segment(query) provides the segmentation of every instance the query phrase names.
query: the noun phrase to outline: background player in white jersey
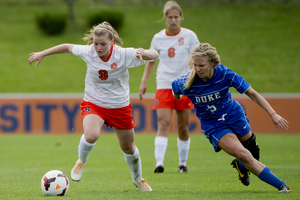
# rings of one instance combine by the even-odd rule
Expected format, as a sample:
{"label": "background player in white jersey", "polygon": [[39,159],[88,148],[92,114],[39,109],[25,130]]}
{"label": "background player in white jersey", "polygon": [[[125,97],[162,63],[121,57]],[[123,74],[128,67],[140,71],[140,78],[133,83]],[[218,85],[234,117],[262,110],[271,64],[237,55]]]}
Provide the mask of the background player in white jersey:
{"label": "background player in white jersey", "polygon": [[128,69],[146,64],[144,60],[152,60],[158,58],[158,53],[154,50],[149,50],[129,48],[123,48],[112,43],[122,44],[122,41],[113,27],[107,21],[93,27],[83,39],[89,43],[94,42],[90,45],[62,44],[40,52],[30,54],[29,62],[31,65],[33,61],[37,61],[35,67],[42,61],[45,56],[60,53],[71,53],[82,58],[87,63],[87,71],[85,81],[85,92],[83,101],[81,103],[81,112],[82,116],[84,133],[81,138],[78,148],[78,158],[73,169],[71,171],[71,179],[78,182],[81,178],[83,169],[87,161],[88,157],[100,135],[100,131],[103,125],[113,128],[118,138],[120,146],[124,153],[126,161],[131,171],[133,182],[141,191],[153,191],[147,182],[141,177],[142,173],[141,161],[138,149],[135,145],[134,140],[134,124],[132,116],[132,107],[129,101],[129,76]]}
{"label": "background player in white jersey", "polygon": [[255,134],[251,131],[251,127],[248,123],[249,121],[243,108],[238,102],[232,99],[229,90],[230,87],[234,87],[239,93],[244,93],[266,111],[269,115],[275,126],[285,131],[288,127],[288,122],[277,113],[262,96],[258,93],[239,75],[230,69],[220,63],[220,58],[215,48],[206,43],[196,46],[191,54],[188,62],[192,72],[177,79],[171,84],[176,98],[179,99],[181,95],[187,95],[194,104],[197,116],[200,120],[202,130],[213,146],[216,153],[222,149],[227,153],[235,157],[232,162],[233,167],[237,169],[241,182],[248,187],[250,183],[248,172],[255,174],[260,179],[278,189],[278,192],[285,193],[290,192],[290,188],[283,181],[279,179],[263,164],[259,162],[260,154],[260,150],[256,141]]}
{"label": "background player in white jersey", "polygon": [[[180,27],[180,23],[183,17],[183,13],[181,7],[174,1],[168,1],[164,6],[164,19],[168,27],[155,35],[152,40],[150,49],[154,49],[158,51],[159,55],[159,62],[156,76],[157,88],[155,98],[155,103],[151,110],[156,110],[158,121],[158,128],[156,137],[154,142],[155,146],[155,151],[156,167],[154,172],[159,173],[163,173],[164,171],[163,163],[168,142],[168,138],[167,138],[171,125],[171,118],[173,109],[176,109],[177,119],[178,136],[177,141],[179,157],[179,172],[188,172],[186,165],[190,146],[189,127],[189,120],[193,106],[190,100],[186,96],[179,100],[174,99],[171,84],[174,79],[188,72],[189,69],[186,65],[186,61],[191,51],[199,42],[197,36],[193,31]],[[148,61],[146,65],[139,92],[140,99],[142,99],[147,89],[147,81],[155,66],[156,61]]]}

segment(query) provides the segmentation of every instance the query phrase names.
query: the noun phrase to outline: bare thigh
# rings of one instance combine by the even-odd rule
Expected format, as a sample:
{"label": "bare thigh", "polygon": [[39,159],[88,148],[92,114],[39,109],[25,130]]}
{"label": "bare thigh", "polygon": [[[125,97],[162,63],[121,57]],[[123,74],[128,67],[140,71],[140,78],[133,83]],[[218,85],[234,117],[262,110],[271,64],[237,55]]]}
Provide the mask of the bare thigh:
{"label": "bare thigh", "polygon": [[83,126],[85,138],[87,142],[92,143],[96,142],[100,135],[100,131],[104,123],[104,120],[97,115],[93,114],[89,114],[91,115],[86,115],[83,120]]}
{"label": "bare thigh", "polygon": [[133,154],[135,151],[135,145],[134,141],[135,137],[134,129],[124,130],[113,127],[113,128],[116,133],[117,137],[119,141],[119,144],[123,152],[127,154]]}

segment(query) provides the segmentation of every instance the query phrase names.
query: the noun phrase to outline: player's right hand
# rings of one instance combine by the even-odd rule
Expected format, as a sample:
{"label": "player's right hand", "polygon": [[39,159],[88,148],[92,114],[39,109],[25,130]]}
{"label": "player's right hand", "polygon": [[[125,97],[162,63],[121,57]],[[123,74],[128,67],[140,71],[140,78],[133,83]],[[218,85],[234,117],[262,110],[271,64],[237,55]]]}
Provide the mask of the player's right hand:
{"label": "player's right hand", "polygon": [[139,90],[139,96],[141,100],[143,99],[143,95],[146,93],[147,87],[147,83],[141,83]]}
{"label": "player's right hand", "polygon": [[44,56],[43,57],[42,52],[36,52],[38,53],[32,52],[34,53],[29,54],[30,56],[28,60],[29,62],[29,64],[31,64],[35,61],[37,61],[35,65],[36,68],[38,64],[43,60]]}

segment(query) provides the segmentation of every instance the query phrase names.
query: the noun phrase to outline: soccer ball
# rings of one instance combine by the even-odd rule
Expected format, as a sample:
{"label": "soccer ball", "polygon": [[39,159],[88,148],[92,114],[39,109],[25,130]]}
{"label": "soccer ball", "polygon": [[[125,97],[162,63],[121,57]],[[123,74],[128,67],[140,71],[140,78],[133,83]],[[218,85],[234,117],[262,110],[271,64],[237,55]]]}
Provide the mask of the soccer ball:
{"label": "soccer ball", "polygon": [[44,194],[48,196],[64,196],[68,190],[69,186],[69,181],[67,176],[62,172],[58,170],[51,170],[44,175],[41,180],[41,188]]}

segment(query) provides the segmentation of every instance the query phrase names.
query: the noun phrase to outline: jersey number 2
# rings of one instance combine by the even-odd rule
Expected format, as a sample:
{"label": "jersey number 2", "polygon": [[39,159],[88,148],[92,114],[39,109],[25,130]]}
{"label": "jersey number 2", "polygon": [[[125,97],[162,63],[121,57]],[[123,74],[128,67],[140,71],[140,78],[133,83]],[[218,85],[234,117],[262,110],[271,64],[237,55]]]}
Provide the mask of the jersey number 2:
{"label": "jersey number 2", "polygon": [[105,70],[100,70],[98,71],[99,77],[101,80],[106,80],[108,77],[108,72]]}

